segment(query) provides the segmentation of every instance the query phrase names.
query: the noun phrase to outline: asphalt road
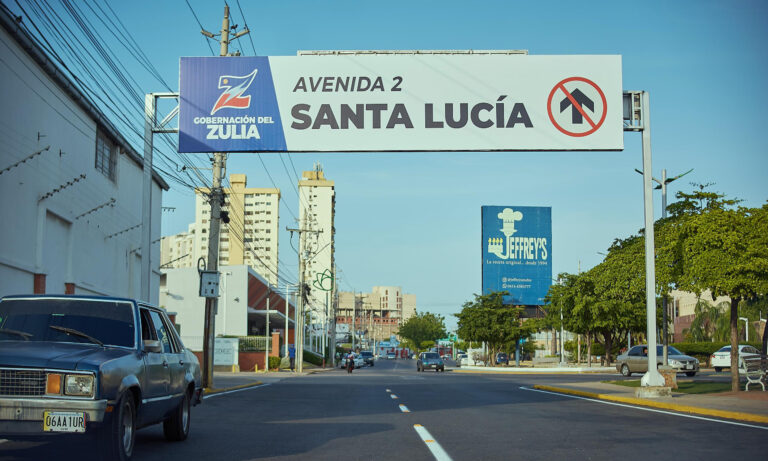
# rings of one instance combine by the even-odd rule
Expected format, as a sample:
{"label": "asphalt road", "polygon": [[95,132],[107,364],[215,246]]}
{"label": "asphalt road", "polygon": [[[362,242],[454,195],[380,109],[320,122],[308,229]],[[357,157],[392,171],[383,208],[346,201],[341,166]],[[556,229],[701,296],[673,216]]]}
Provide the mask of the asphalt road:
{"label": "asphalt road", "polygon": [[[768,427],[729,424],[706,418],[694,418],[563,396],[529,389],[534,384],[558,384],[558,375],[501,375],[417,372],[413,360],[381,360],[374,367],[355,370],[351,376],[340,370],[287,379],[262,387],[212,396],[193,410],[191,436],[186,442],[166,443],[160,425],[142,429],[137,434],[134,460],[200,460],[231,461],[272,459],[289,460],[435,460],[556,460],[643,460],[766,459]],[[81,455],[90,451],[82,435],[58,442],[0,442],[0,460],[22,459],[39,460],[85,459]],[[569,382],[576,379],[595,380],[595,375],[568,376]]]}

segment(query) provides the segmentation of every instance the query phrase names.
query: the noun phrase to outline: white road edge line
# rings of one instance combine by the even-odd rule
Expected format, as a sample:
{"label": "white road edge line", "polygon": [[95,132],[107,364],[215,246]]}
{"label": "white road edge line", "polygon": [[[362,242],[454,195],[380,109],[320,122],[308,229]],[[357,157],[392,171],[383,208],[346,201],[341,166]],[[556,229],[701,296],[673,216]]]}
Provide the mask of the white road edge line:
{"label": "white road edge line", "polygon": [[419,424],[415,424],[414,428],[418,434],[427,446],[437,461],[452,461],[452,459],[445,451],[442,447],[432,436],[427,430],[426,428]]}
{"label": "white road edge line", "polygon": [[586,400],[592,402],[623,407],[652,412],[660,413],[675,416],[701,420],[725,424],[768,430],[768,427],[730,421],[685,414],[668,411],[613,402],[566,394],[559,393],[536,389],[529,388],[521,386],[520,389],[566,397],[576,399]]}
{"label": "white road edge line", "polygon": [[410,412],[406,405],[400,404],[399,406],[400,410],[404,413],[406,413]]}
{"label": "white road edge line", "polygon": [[221,392],[204,396],[203,395],[203,400],[210,398],[233,393],[250,390],[267,386],[268,386],[272,383],[268,383],[264,384],[261,384],[261,385],[244,388]]}

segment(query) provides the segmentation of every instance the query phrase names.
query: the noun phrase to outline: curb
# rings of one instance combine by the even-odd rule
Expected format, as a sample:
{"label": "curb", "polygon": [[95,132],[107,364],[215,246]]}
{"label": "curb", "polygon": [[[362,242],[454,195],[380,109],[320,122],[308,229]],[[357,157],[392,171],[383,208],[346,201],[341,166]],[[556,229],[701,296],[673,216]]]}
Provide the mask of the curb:
{"label": "curb", "polygon": [[663,402],[652,401],[635,398],[609,395],[544,385],[534,385],[533,389],[544,390],[559,393],[602,400],[655,408],[705,416],[711,416],[741,421],[768,424],[768,416],[759,415],[748,413],[713,409]]}
{"label": "curb", "polygon": [[260,381],[255,382],[224,388],[205,388],[203,392],[203,396],[213,395],[219,393],[242,389],[258,386],[264,383]]}
{"label": "curb", "polygon": [[584,370],[576,371],[532,371],[511,371],[489,370],[471,370],[449,369],[447,370],[451,372],[470,374],[484,374],[507,375],[567,375],[590,374],[610,374],[610,372],[604,371],[582,371]]}

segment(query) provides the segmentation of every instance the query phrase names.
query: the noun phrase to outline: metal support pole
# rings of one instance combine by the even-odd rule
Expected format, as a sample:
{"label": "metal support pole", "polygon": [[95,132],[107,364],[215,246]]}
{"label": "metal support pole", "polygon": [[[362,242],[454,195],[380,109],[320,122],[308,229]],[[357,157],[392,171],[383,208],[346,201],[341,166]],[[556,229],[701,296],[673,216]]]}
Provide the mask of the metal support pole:
{"label": "metal support pole", "polygon": [[563,316],[563,310],[561,305],[560,314],[560,323],[561,321],[560,330],[560,365],[561,367],[565,365],[564,356],[564,339]]}
{"label": "metal support pole", "polygon": [[643,178],[645,223],[645,250],[646,272],[646,300],[647,322],[648,356],[648,370],[641,380],[641,386],[664,386],[664,379],[656,368],[657,358],[655,283],[655,258],[654,225],[652,187],[652,166],[650,120],[649,111],[649,95],[645,90],[642,94],[642,115],[643,119],[642,140]]}
{"label": "metal support pole", "polygon": [[151,219],[152,185],[153,139],[153,132],[155,124],[156,102],[155,94],[145,94],[145,121],[144,144],[143,179],[142,208],[141,258],[141,299],[146,302],[150,302],[151,260]]}
{"label": "metal support pole", "polygon": [[[662,300],[663,318],[663,357],[662,366],[668,366],[668,304],[667,295],[664,291]],[[667,218],[667,169],[662,169],[661,187],[662,193],[662,218]]]}
{"label": "metal support pole", "polygon": [[270,348],[271,344],[270,323],[270,298],[268,293],[266,300],[266,335],[267,339],[265,345],[265,370],[269,370],[268,363]]}

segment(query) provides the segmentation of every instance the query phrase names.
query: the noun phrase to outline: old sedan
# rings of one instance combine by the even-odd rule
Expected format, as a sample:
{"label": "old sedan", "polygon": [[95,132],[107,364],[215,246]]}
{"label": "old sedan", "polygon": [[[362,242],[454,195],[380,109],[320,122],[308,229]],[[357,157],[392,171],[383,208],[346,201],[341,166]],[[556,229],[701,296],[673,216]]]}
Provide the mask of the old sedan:
{"label": "old sedan", "polygon": [[[624,376],[631,376],[632,373],[645,373],[648,369],[648,364],[647,345],[639,345],[631,348],[628,352],[617,357],[616,368]],[[670,367],[675,368],[678,373],[684,373],[688,376],[694,376],[699,370],[699,363],[697,359],[684,354],[672,346],[668,346],[668,362]],[[658,345],[657,348],[657,366],[661,364],[663,360],[663,346]]]}
{"label": "old sedan", "polygon": [[424,352],[421,353],[417,362],[417,371],[423,372],[427,369],[435,369],[435,371],[445,371],[444,366],[444,362],[436,352]]}
{"label": "old sedan", "polygon": [[141,427],[162,422],[165,438],[176,441],[187,439],[190,428],[190,407],[201,401],[201,371],[196,357],[186,349],[163,310],[128,299],[74,296],[13,296],[0,299],[0,438],[20,438],[32,436],[50,436],[66,433],[92,433],[102,455],[108,459],[126,460],[132,456],[136,430]]}

